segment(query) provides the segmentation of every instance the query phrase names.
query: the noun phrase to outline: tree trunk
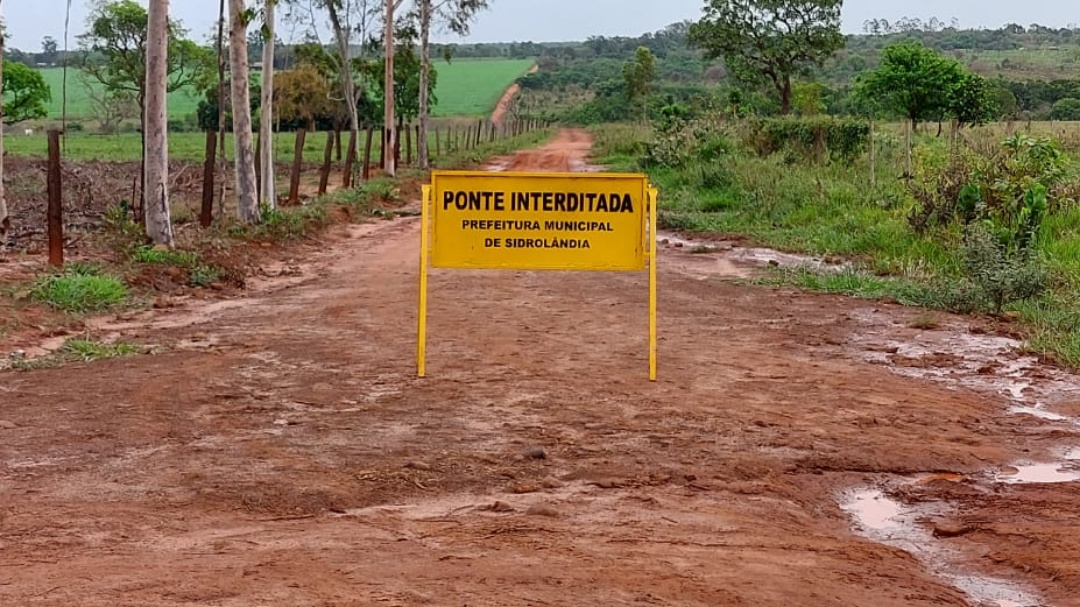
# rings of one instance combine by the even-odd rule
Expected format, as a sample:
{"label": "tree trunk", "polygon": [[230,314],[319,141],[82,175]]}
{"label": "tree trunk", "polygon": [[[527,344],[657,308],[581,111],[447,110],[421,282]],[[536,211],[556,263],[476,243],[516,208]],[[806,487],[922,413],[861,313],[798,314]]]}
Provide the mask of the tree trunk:
{"label": "tree trunk", "polygon": [[219,19],[216,45],[218,76],[218,132],[219,158],[221,178],[218,196],[218,219],[223,218],[224,214],[226,183],[225,175],[228,167],[226,149],[226,122],[225,99],[226,92],[225,77],[226,63],[224,53],[224,33],[226,18],[226,0],[219,0]]}
{"label": "tree trunk", "polygon": [[261,203],[273,209],[276,205],[274,151],[273,140],[273,100],[274,86],[275,12],[276,0],[265,0],[264,14],[265,36],[262,60],[263,64],[262,79],[260,132],[262,173],[261,178]]}
{"label": "tree trunk", "polygon": [[253,147],[252,120],[250,102],[246,12],[244,0],[229,0],[230,12],[230,61],[235,157],[236,188],[238,203],[238,214],[241,221],[248,223],[258,223],[261,219],[257,195]]}
{"label": "tree trunk", "polygon": [[151,0],[149,4],[146,56],[146,84],[144,136],[145,140],[144,161],[145,170],[144,191],[146,227],[147,234],[154,243],[170,247],[174,245],[169,206],[169,185],[167,109],[168,63],[168,0]]}
{"label": "tree trunk", "polygon": [[[355,160],[355,148],[360,126],[357,105],[358,97],[352,75],[351,55],[350,51],[349,32],[343,27],[335,2],[327,2],[326,5],[341,57],[341,68],[343,93],[346,101],[349,120],[351,152]],[[339,142],[338,160],[340,160],[341,155]]]}
{"label": "tree trunk", "polygon": [[390,177],[396,177],[395,153],[396,149],[395,119],[394,62],[394,26],[395,0],[385,0],[386,9],[384,42],[385,50],[384,99],[384,122],[386,135],[383,147],[391,151],[386,156],[385,172]]}
{"label": "tree trunk", "polygon": [[[2,239],[10,228],[10,220],[7,207],[6,199],[6,195],[3,182],[4,176],[4,168],[3,164],[4,150],[3,122],[4,118],[3,107],[3,96],[0,94],[0,246],[3,245]],[[3,77],[3,63],[2,59],[5,46],[4,34],[0,30],[0,89],[2,89]]]}
{"label": "tree trunk", "polygon": [[430,111],[429,88],[431,60],[430,55],[430,29],[432,17],[432,0],[418,0],[421,31],[421,66],[419,88],[419,130],[417,139],[418,157],[418,164],[420,169],[427,170],[430,166],[428,147],[428,137],[430,126]]}
{"label": "tree trunk", "polygon": [[792,92],[792,86],[790,77],[785,77],[782,82],[779,88],[781,107],[780,111],[781,115],[789,115],[792,110],[791,102]]}

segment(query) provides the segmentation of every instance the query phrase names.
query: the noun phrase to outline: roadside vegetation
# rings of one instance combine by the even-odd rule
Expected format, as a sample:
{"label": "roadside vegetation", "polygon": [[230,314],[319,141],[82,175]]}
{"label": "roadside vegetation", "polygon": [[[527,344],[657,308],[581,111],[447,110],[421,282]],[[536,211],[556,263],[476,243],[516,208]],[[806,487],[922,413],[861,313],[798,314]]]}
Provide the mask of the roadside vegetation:
{"label": "roadside vegetation", "polygon": [[[830,116],[829,86],[812,78],[835,62],[840,5],[830,0],[791,0],[808,19],[780,27],[763,11],[756,20],[740,20],[729,0],[712,0],[704,18],[685,33],[686,49],[697,46],[732,70],[754,72],[701,94],[673,96],[662,57],[657,63],[655,80],[643,89],[630,78],[647,47],[625,55],[622,81],[612,81],[607,94],[621,100],[621,122],[594,125],[597,161],[616,171],[645,171],[662,192],[660,219],[664,229],[745,237],[761,245],[849,262],[842,270],[777,269],[764,282],[970,314],[986,314],[1017,322],[1034,352],[1080,368],[1080,124],[999,119],[1017,112],[994,82],[971,71],[962,61],[921,44],[934,36],[878,34],[885,44],[873,48],[877,64],[852,75],[844,111]],[[565,115],[592,123],[603,96],[599,93]],[[740,35],[768,41],[777,47],[747,51]],[[800,33],[795,43],[786,37],[788,25]],[[770,79],[754,77],[762,72],[776,75]]]}

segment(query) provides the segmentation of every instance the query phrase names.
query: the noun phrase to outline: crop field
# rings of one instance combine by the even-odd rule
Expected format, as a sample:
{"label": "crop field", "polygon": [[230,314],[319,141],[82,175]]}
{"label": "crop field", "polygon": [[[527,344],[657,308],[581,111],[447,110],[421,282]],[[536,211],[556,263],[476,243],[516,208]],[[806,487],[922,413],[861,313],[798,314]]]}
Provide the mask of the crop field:
{"label": "crop field", "polygon": [[533,59],[515,60],[491,59],[493,60],[455,60],[449,63],[438,61],[435,66],[438,73],[436,96],[439,102],[434,109],[434,116],[476,116],[485,115],[491,112],[506,89],[518,78],[524,75],[535,63]]}
{"label": "crop field", "polygon": [[[89,81],[76,68],[67,68],[67,114],[69,119],[90,120],[94,117],[93,103],[88,88],[100,89],[100,85]],[[58,67],[40,70],[51,89],[52,97],[48,110],[50,119],[59,119],[63,116],[64,106],[64,69]],[[169,118],[182,118],[196,111],[199,99],[193,90],[186,89],[169,94]]]}
{"label": "crop field", "polygon": [[[464,59],[448,62],[440,60],[434,64],[438,74],[436,97],[439,101],[433,112],[435,116],[478,116],[490,113],[505,90],[519,77],[525,74],[536,62],[530,59],[521,60],[481,59],[477,60]],[[67,114],[70,119],[90,120],[94,117],[93,103],[87,87],[100,87],[89,83],[77,69],[69,68],[67,72]],[[59,119],[63,116],[64,98],[64,70],[60,68],[48,68],[41,70],[52,91],[52,99],[48,107],[50,119]],[[173,119],[180,119],[195,113],[200,98],[191,88],[173,92],[169,97],[169,116]],[[253,78],[258,79],[259,74],[253,74]]]}

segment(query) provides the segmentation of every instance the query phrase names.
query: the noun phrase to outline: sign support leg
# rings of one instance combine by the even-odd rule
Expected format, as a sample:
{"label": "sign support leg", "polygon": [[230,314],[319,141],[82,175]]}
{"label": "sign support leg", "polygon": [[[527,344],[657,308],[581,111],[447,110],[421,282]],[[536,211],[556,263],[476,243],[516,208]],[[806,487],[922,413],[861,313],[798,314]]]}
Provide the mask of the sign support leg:
{"label": "sign support leg", "polygon": [[421,227],[420,248],[420,273],[419,296],[417,356],[417,374],[418,378],[424,378],[426,373],[427,304],[428,287],[429,251],[429,212],[430,186],[424,184],[422,191]]}
{"label": "sign support leg", "polygon": [[649,194],[649,270],[650,274],[649,297],[649,360],[650,364],[649,379],[653,382],[657,381],[657,218],[658,190],[650,187]]}

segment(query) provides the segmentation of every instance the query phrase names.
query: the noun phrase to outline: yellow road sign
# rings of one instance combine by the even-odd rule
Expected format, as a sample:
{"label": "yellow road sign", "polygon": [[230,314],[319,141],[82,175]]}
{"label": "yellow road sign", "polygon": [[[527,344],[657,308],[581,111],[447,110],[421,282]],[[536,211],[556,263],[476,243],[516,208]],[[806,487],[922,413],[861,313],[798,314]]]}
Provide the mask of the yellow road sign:
{"label": "yellow road sign", "polygon": [[420,278],[417,353],[417,376],[426,376],[428,280],[429,267],[450,268],[560,270],[640,270],[645,268],[646,252],[649,260],[649,380],[657,380],[657,190],[651,187],[644,175],[620,174],[497,173],[473,172],[432,172],[432,184],[423,187],[420,247]]}
{"label": "yellow road sign", "polygon": [[645,268],[646,218],[648,183],[644,175],[632,174],[433,172],[431,185],[433,232],[431,263],[434,267],[545,270],[641,270]]}

